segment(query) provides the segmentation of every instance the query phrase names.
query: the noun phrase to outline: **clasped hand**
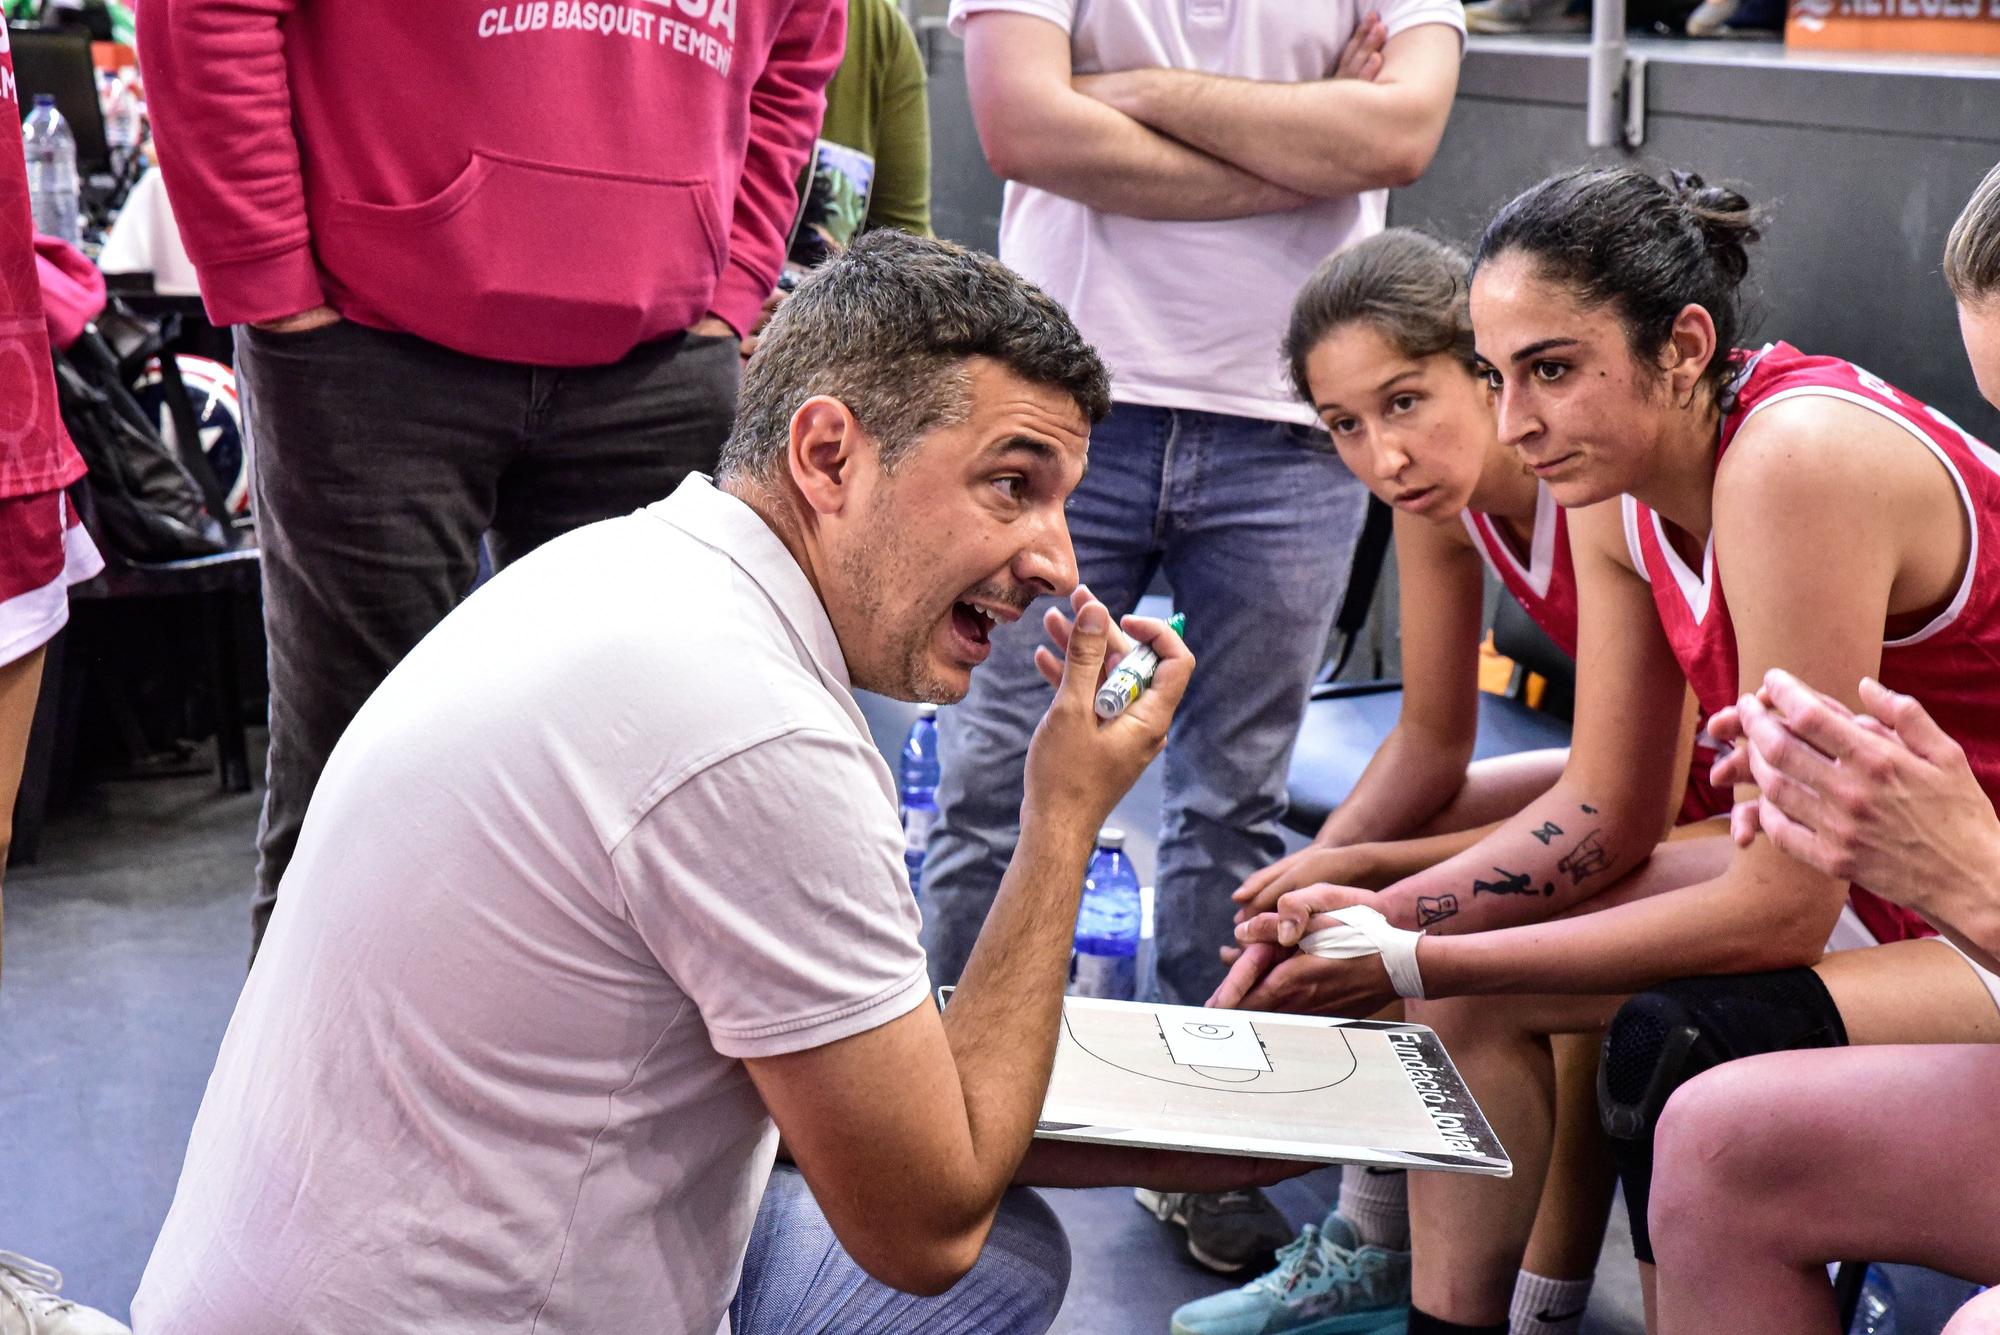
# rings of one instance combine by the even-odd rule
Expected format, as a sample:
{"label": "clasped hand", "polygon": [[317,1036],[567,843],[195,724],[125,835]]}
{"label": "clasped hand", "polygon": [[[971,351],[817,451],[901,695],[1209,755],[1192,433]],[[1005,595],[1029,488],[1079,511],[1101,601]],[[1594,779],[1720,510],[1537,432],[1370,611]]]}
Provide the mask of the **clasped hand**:
{"label": "clasped hand", "polygon": [[1283,893],[1272,911],[1257,914],[1237,926],[1236,937],[1243,946],[1225,979],[1208,1001],[1208,1006],[1351,1017],[1369,1016],[1397,999],[1379,953],[1348,959],[1329,959],[1299,953],[1297,945],[1307,934],[1336,921],[1325,915],[1343,907],[1375,904],[1376,893],[1355,887],[1319,884]]}
{"label": "clasped hand", "polygon": [[1864,885],[1877,894],[1950,920],[1972,905],[1960,901],[1985,894],[2000,847],[2000,824],[1959,743],[1943,731],[1915,700],[1864,678],[1858,693],[1869,713],[1858,713],[1782,670],[1772,670],[1760,689],[1710,719],[1710,735],[1735,748],[1714,766],[1711,779],[1720,785],[1750,782],[1760,787],[1759,798],[1738,804],[1732,814],[1732,836],[1743,846],[1761,832],[1787,854],[1832,876]]}

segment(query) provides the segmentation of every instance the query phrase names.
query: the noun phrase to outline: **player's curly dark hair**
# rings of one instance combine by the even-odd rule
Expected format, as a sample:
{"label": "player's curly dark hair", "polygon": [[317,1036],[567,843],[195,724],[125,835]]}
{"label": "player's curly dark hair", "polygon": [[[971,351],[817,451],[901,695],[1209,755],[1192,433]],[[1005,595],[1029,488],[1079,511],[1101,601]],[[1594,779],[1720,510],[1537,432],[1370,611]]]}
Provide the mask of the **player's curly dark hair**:
{"label": "player's curly dark hair", "polygon": [[1718,399],[1730,373],[1729,351],[1737,346],[1744,318],[1739,290],[1749,271],[1748,246],[1761,238],[1762,216],[1737,190],[1706,184],[1699,175],[1676,171],[1661,179],[1631,168],[1578,168],[1546,179],[1506,204],[1484,230],[1472,268],[1514,251],[1532,256],[1544,275],[1573,289],[1587,304],[1609,306],[1619,315],[1633,353],[1644,364],[1652,364],[1668,342],[1675,319],[1690,304],[1702,305],[1714,323],[1718,347],[1701,377]]}

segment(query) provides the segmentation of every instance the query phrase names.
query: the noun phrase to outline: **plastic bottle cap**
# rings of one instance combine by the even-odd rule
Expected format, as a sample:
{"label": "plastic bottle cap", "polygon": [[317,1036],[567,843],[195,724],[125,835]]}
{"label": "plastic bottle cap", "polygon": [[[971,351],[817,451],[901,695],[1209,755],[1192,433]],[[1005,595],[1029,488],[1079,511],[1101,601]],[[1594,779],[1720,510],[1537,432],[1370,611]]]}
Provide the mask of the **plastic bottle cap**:
{"label": "plastic bottle cap", "polygon": [[36,94],[34,98],[34,106],[38,108],[43,107],[54,107],[55,103],[54,97],[50,94]]}
{"label": "plastic bottle cap", "polygon": [[1120,829],[1107,827],[1100,830],[1098,838],[1098,847],[1115,850],[1121,849],[1126,835]]}
{"label": "plastic bottle cap", "polygon": [[930,703],[918,704],[918,714],[919,718],[931,719],[936,717],[938,713],[938,706]]}

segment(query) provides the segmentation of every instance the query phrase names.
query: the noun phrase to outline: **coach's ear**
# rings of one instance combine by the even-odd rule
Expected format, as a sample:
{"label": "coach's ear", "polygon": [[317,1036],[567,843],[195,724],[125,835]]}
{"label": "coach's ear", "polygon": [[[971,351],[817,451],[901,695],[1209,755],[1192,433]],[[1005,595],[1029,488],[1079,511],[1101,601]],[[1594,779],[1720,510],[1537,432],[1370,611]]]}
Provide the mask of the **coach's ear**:
{"label": "coach's ear", "polygon": [[808,505],[819,515],[838,515],[853,505],[859,476],[869,470],[857,466],[873,456],[873,449],[851,410],[839,400],[828,396],[814,396],[801,405],[791,418],[788,461],[792,479]]}
{"label": "coach's ear", "polygon": [[1661,363],[1665,371],[1673,403],[1683,407],[1691,406],[1705,371],[1718,353],[1715,323],[1706,308],[1696,303],[1690,303],[1677,315],[1661,354]]}

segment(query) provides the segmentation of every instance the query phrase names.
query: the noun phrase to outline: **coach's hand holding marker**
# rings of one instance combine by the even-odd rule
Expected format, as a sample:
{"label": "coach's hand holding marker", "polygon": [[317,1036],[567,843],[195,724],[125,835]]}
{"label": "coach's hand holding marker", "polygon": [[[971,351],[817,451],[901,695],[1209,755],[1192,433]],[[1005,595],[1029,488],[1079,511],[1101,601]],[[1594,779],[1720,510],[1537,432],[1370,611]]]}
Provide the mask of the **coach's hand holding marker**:
{"label": "coach's hand holding marker", "polygon": [[[1151,683],[1159,662],[1159,654],[1149,642],[1136,645],[1123,655],[1096,694],[1094,702],[1095,712],[1099,718],[1107,721],[1117,717],[1133,704]],[[1185,615],[1176,611],[1165,624],[1177,636],[1184,630]]]}
{"label": "coach's hand holding marker", "polygon": [[[1162,676],[1171,673],[1175,680],[1168,717],[1177,705],[1194,661],[1179,636],[1186,618],[1178,613],[1166,620],[1128,614],[1109,633],[1107,664],[1094,693],[1093,712],[1106,724],[1125,714]],[[1063,657],[1067,655],[1074,623],[1059,610],[1051,609],[1044,614],[1044,628],[1056,648],[1038,647],[1034,653],[1039,671],[1053,685],[1061,685]],[[1103,608],[1081,584],[1071,599],[1072,609],[1080,619],[1086,607]],[[1123,702],[1107,705],[1115,697]]]}

